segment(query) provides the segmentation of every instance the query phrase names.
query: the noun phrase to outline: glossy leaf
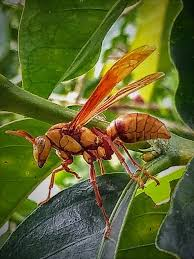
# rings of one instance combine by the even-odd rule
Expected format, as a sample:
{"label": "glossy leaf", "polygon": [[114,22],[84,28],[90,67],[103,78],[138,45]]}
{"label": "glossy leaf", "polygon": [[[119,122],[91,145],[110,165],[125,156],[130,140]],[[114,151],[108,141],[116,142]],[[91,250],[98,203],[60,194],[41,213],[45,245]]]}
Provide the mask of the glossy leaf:
{"label": "glossy leaf", "polygon": [[86,72],[93,67],[97,60],[104,37],[111,26],[125,8],[127,4],[134,4],[135,1],[120,0],[118,1],[114,0],[106,1],[100,0],[92,2],[90,1],[78,1],[80,0],[68,1],[64,0],[59,3],[54,1],[50,0],[46,4],[38,0],[27,0],[25,6],[21,23],[19,37],[20,55],[20,59],[22,67],[23,83],[23,87],[27,90],[43,97],[48,97],[58,82],[64,80],[68,80],[78,76]]}
{"label": "glossy leaf", "polygon": [[137,188],[137,183],[136,183],[131,180],[123,192],[112,213],[111,216],[111,224],[112,230],[109,239],[106,239],[104,236],[98,253],[98,259],[111,259],[115,258],[116,252],[117,254],[118,243],[123,229],[123,225],[125,221],[126,215],[131,206],[131,204]]}
{"label": "glossy leaf", "polygon": [[[32,145],[24,139],[18,137],[12,136],[5,134],[5,130],[23,129],[31,133],[32,135],[37,136],[43,134],[49,128],[49,124],[34,120],[30,119],[23,119],[25,120],[16,121],[9,124],[5,125],[0,128],[0,137],[1,141],[0,146],[0,211],[0,226],[12,215],[12,213],[16,210],[17,206],[21,203],[44,178],[49,175],[51,171],[59,162],[57,158],[54,154],[50,155],[49,159],[45,165],[42,169],[38,168],[33,158],[32,151]],[[45,190],[46,193],[49,190]]]}
{"label": "glossy leaf", "polygon": [[119,244],[116,258],[120,259],[135,258],[153,259],[155,258],[160,259],[175,258],[167,254],[160,252],[155,246],[155,238],[159,227],[169,207],[169,204],[165,204],[158,206],[154,204],[150,197],[149,197],[144,194],[141,194],[134,199],[127,216],[120,242]]}
{"label": "glossy leaf", "polygon": [[157,244],[159,248],[168,252],[176,255],[181,258],[186,259],[194,258],[194,247],[193,243],[194,237],[194,220],[193,222],[194,214],[194,158],[187,168],[184,176],[177,186],[173,195],[170,209],[160,229],[157,239]]}
{"label": "glossy leaf", "polygon": [[[84,181],[72,187],[61,192],[51,199],[47,204],[40,207],[25,221],[16,230],[0,252],[0,258],[30,258],[80,258],[84,259],[95,258],[104,230],[104,220],[100,210],[96,204],[93,189],[88,181]],[[114,174],[112,175],[107,175],[98,178],[98,183],[108,215],[112,211],[119,196],[129,180],[129,177],[125,174]]]}
{"label": "glossy leaf", "polygon": [[128,184],[122,194],[111,216],[112,226],[112,232],[109,240],[103,239],[98,254],[98,259],[102,258],[107,259],[120,258],[118,259],[137,258],[153,259],[156,258],[175,258],[157,250],[155,246],[155,238],[159,227],[169,207],[169,204],[165,204],[158,206],[149,197],[143,193],[134,198],[135,184],[133,183],[132,185]]}
{"label": "glossy leaf", "polygon": [[176,105],[179,112],[184,121],[194,130],[194,101],[193,97],[194,79],[193,66],[194,68],[194,60],[193,56],[194,48],[193,50],[194,42],[194,15],[193,17],[194,8],[192,2],[188,0],[184,0],[183,3],[184,7],[182,11],[179,15],[175,22],[172,32],[171,39],[171,49],[172,57],[176,66],[179,76],[179,84],[178,89],[176,95]]}

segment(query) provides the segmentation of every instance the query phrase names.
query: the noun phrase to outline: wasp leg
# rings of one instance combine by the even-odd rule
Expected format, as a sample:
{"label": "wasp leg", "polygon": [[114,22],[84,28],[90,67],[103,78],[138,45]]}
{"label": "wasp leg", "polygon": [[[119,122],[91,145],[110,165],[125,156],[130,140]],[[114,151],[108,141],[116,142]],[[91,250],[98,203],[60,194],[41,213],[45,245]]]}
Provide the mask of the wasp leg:
{"label": "wasp leg", "polygon": [[40,205],[44,204],[50,200],[51,193],[52,187],[53,189],[54,182],[55,174],[60,171],[63,170],[63,166],[61,164],[59,167],[55,168],[52,172],[51,178],[49,186],[49,191],[47,197],[44,201],[40,202],[39,205]]}
{"label": "wasp leg", "polygon": [[138,168],[139,169],[140,169],[140,165],[135,161],[128,151],[128,150],[125,145],[124,145],[122,141],[118,140],[115,141],[115,142],[119,147],[123,148],[123,149],[127,155],[129,159],[132,163],[132,164]]}
{"label": "wasp leg", "polygon": [[63,170],[64,170],[69,173],[74,175],[77,179],[78,179],[82,178],[75,172],[68,167],[68,165],[72,163],[73,161],[69,159],[65,160],[67,161],[62,162],[60,166],[54,169],[52,172],[51,178],[49,186],[49,191],[46,199],[39,204],[40,205],[41,205],[49,201],[50,200],[51,192],[52,189],[54,184],[55,174]]}
{"label": "wasp leg", "polygon": [[73,175],[78,179],[81,179],[81,175],[80,177],[79,174],[75,172],[67,166],[73,162],[71,161],[67,161],[69,160],[66,161],[63,163],[62,164],[64,170],[69,173]]}
{"label": "wasp leg", "polygon": [[144,183],[141,177],[136,175],[137,174],[133,174],[130,170],[125,160],[125,159],[121,153],[109,137],[109,136],[106,135],[102,133],[96,129],[94,129],[94,132],[103,139],[107,142],[108,142],[109,146],[110,146],[120,162],[124,167],[126,171],[132,179],[136,181],[140,187],[140,188],[144,188]]}
{"label": "wasp leg", "polygon": [[103,205],[101,194],[100,194],[98,186],[96,180],[96,174],[93,163],[91,163],[90,166],[90,182],[93,188],[95,194],[96,202],[99,208],[100,208],[104,218],[106,225],[105,234],[105,238],[108,238],[110,234],[111,228],[109,218]]}
{"label": "wasp leg", "polygon": [[62,161],[61,165],[62,165],[64,170],[69,173],[73,174],[77,179],[81,179],[81,178],[78,174],[68,167],[68,165],[72,164],[73,162],[73,157],[65,152],[63,151],[56,151],[57,156],[61,159],[62,159]]}
{"label": "wasp leg", "polygon": [[101,176],[102,175],[106,174],[105,173],[105,169],[104,166],[102,162],[102,159],[98,159],[97,161],[99,165],[100,169]]}
{"label": "wasp leg", "polygon": [[151,179],[155,181],[157,186],[160,185],[160,181],[155,177],[150,174],[144,167],[140,167],[139,170],[148,178],[146,179]]}
{"label": "wasp leg", "polygon": [[151,179],[155,181],[157,186],[158,185],[160,184],[159,180],[150,174],[145,168],[140,166],[132,157],[128,151],[126,147],[121,141],[117,141],[116,144],[123,148],[123,149],[127,155],[129,159],[132,163],[135,166],[149,179]]}

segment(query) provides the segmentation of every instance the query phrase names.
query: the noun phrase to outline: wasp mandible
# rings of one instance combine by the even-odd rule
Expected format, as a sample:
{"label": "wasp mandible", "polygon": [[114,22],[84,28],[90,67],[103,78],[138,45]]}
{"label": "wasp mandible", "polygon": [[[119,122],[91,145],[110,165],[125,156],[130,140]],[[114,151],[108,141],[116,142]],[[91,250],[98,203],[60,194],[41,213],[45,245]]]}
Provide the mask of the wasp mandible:
{"label": "wasp mandible", "polygon": [[[100,208],[104,217],[106,225],[105,236],[108,237],[111,229],[110,225],[109,218],[104,207],[96,179],[96,174],[94,166],[96,160],[99,165],[102,176],[104,173],[103,160],[111,160],[112,155],[115,154],[120,162],[124,167],[129,176],[137,182],[143,188],[144,182],[140,177],[130,171],[129,167],[122,153],[120,152],[119,147],[124,150],[135,166],[139,169],[141,168],[131,157],[124,143],[136,143],[134,142],[160,138],[165,139],[170,139],[170,133],[162,122],[155,118],[147,114],[137,113],[128,114],[119,117],[110,123],[106,130],[95,128],[90,129],[84,126],[95,116],[101,113],[125,96],[159,79],[165,75],[161,71],[148,75],[141,79],[131,83],[119,90],[113,96],[107,97],[115,85],[121,81],[142,62],[155,50],[152,47],[145,45],[134,50],[126,54],[113,65],[103,77],[90,97],[72,121],[68,123],[60,123],[53,126],[46,132],[44,136],[40,136],[35,138],[25,131],[19,130],[13,131],[9,130],[5,133],[18,136],[23,137],[33,144],[33,155],[40,169],[44,165],[52,148],[56,149],[56,153],[62,161],[60,166],[53,170],[52,173],[47,199],[43,202],[47,202],[50,198],[52,186],[53,188],[55,174],[63,169],[79,178],[81,177],[68,166],[73,163],[73,157],[81,154],[89,166],[89,178],[94,191],[97,204]],[[158,183],[154,177],[146,173],[148,177],[152,178]]]}

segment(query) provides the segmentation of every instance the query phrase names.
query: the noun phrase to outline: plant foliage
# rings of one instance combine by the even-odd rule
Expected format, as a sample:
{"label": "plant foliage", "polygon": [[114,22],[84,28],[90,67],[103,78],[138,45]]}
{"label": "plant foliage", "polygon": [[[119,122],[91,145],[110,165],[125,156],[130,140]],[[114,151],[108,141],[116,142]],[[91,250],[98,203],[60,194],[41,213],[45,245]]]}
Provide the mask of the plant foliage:
{"label": "plant foliage", "polygon": [[[4,0],[0,5],[0,97],[0,225],[8,224],[8,229],[0,238],[0,258],[96,258],[109,259],[142,258],[146,259],[159,258],[194,258],[194,212],[193,208],[194,172],[193,156],[194,152],[193,114],[194,104],[192,91],[194,79],[193,68],[194,23],[192,2],[188,0],[140,1],[129,0],[91,1],[45,1],[31,0],[21,1]],[[151,113],[164,121],[173,134],[169,142],[160,140],[127,145],[134,158],[143,164],[142,155],[157,154],[144,165],[152,175],[158,175],[161,185],[157,188],[154,181],[148,181],[144,190],[139,189],[135,182],[130,181],[123,168],[115,159],[104,162],[106,175],[97,177],[105,208],[110,216],[112,229],[109,239],[104,238],[104,221],[100,211],[96,204],[92,188],[88,180],[88,167],[78,156],[71,168],[81,174],[83,181],[79,182],[65,172],[60,172],[56,178],[55,185],[65,189],[57,194],[47,203],[39,207],[36,203],[28,198],[32,192],[51,172],[60,162],[53,152],[44,167],[39,169],[32,157],[32,146],[23,139],[5,134],[6,130],[23,129],[35,136],[43,135],[51,125],[62,121],[67,122],[72,120],[83,101],[88,98],[103,74],[124,52],[146,44],[156,46],[156,52],[121,83],[118,88],[127,84],[129,80],[133,80],[157,71],[162,71],[166,74],[165,79],[144,88],[134,96],[128,96],[115,105],[101,117],[97,117],[89,123],[87,127],[96,126],[104,130],[110,121],[122,114],[132,110]],[[176,180],[182,177],[178,185]]]}

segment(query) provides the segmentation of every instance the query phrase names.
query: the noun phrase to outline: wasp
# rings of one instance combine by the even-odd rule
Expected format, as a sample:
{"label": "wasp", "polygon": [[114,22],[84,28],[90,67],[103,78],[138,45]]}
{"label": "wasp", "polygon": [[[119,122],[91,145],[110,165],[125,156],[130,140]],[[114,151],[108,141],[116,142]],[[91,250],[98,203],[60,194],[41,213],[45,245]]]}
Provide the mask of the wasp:
{"label": "wasp", "polygon": [[[49,201],[51,194],[51,190],[53,186],[56,173],[63,170],[74,175],[75,177],[79,178],[81,177],[68,166],[73,163],[73,157],[81,154],[89,166],[89,179],[94,191],[97,204],[101,210],[106,223],[105,233],[105,237],[109,236],[111,229],[109,218],[104,207],[96,179],[96,172],[93,164],[97,160],[102,176],[105,172],[103,165],[103,160],[110,160],[114,153],[131,178],[143,187],[144,183],[141,177],[131,172],[125,158],[120,150],[124,150],[135,166],[139,169],[142,169],[131,157],[124,143],[135,143],[135,142],[161,138],[166,139],[170,139],[170,133],[161,121],[147,114],[139,113],[133,113],[124,115],[119,117],[110,123],[105,131],[96,127],[90,129],[85,126],[92,118],[101,113],[125,96],[163,77],[165,73],[159,72],[148,75],[137,81],[131,83],[117,91],[115,95],[109,95],[114,86],[124,79],[130,73],[155,50],[153,47],[145,45],[134,50],[126,54],[115,63],[102,78],[94,91],[78,113],[72,121],[68,123],[60,123],[53,126],[42,136],[34,137],[25,131],[19,130],[14,131],[10,130],[5,132],[9,134],[23,137],[33,145],[33,152],[34,158],[40,168],[44,165],[52,148],[56,149],[56,154],[61,160],[61,165],[55,168],[52,172],[48,195],[46,199],[43,203]],[[152,178],[158,183],[154,177],[146,173],[148,177]]]}

